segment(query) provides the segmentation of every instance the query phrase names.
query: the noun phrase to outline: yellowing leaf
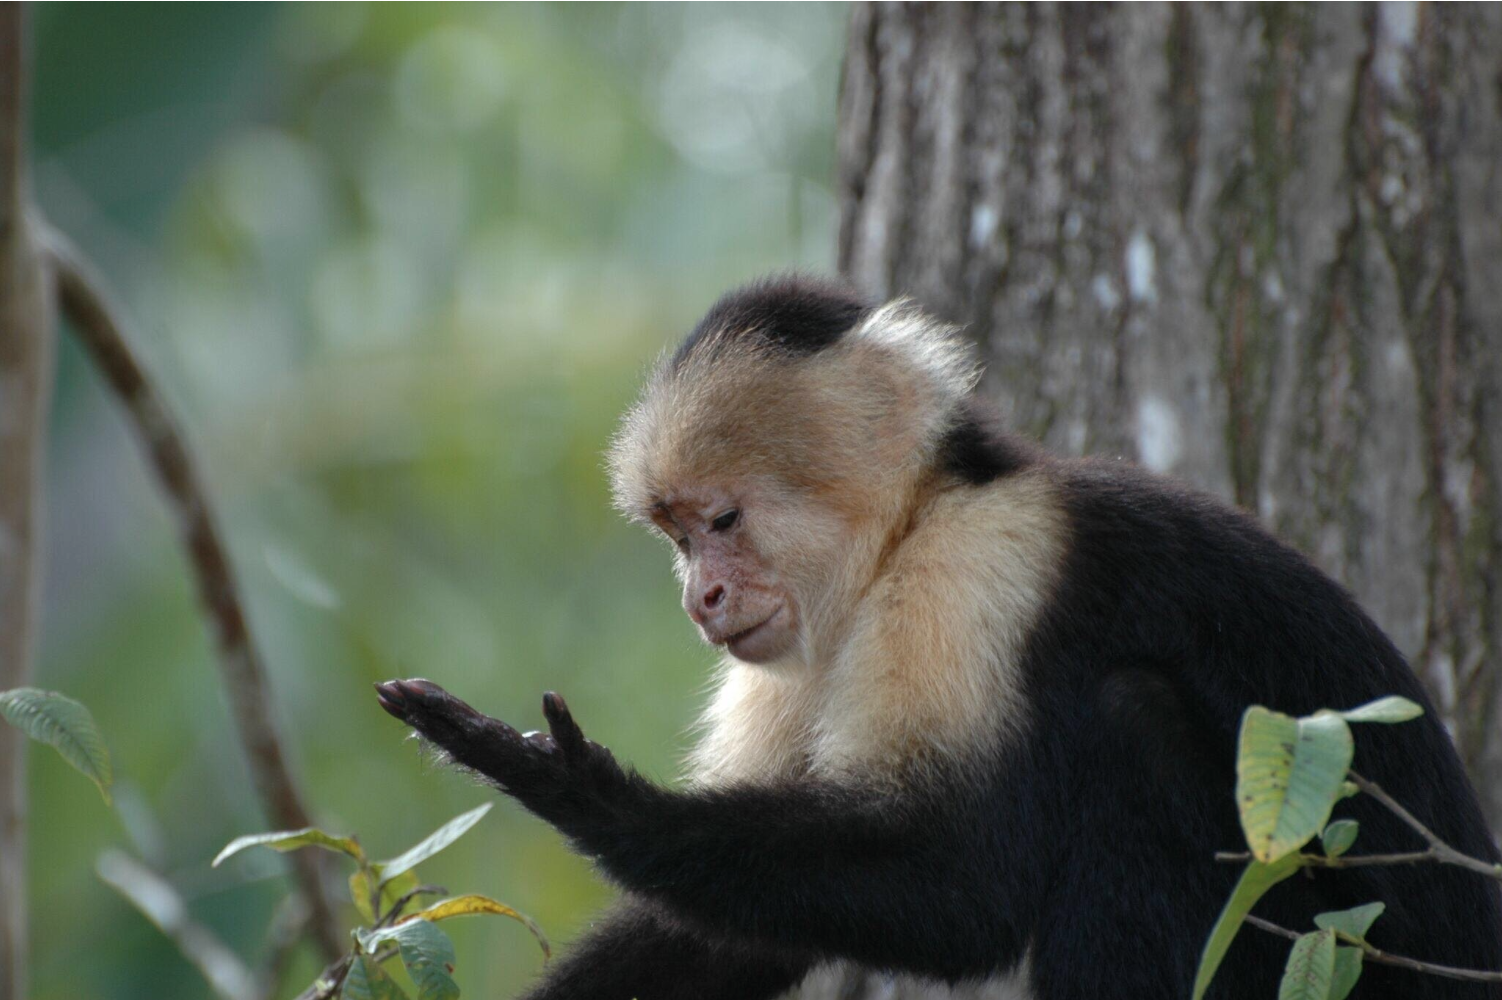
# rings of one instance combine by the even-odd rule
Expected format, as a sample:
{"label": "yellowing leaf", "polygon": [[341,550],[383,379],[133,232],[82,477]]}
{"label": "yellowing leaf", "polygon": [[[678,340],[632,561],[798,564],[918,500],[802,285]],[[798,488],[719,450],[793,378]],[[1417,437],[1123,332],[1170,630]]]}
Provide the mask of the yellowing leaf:
{"label": "yellowing leaf", "polygon": [[1339,795],[1353,755],[1353,742],[1347,722],[1336,712],[1323,711],[1298,719],[1254,705],[1245,712],[1240,735],[1237,768],[1236,800],[1248,845],[1256,859],[1268,864],[1300,848],[1322,830]]}
{"label": "yellowing leaf", "polygon": [[32,739],[53,746],[66,761],[96,784],[106,803],[110,802],[109,788],[112,783],[112,769],[108,749],[90,712],[82,703],[56,692],[23,687],[0,691],[0,715]]}
{"label": "yellowing leaf", "polygon": [[529,917],[504,904],[484,896],[471,894],[440,901],[402,919],[399,924],[407,921],[421,919],[435,922],[457,916],[487,914],[505,916],[523,923],[537,940],[545,956],[550,956],[550,945],[539,925]]}
{"label": "yellowing leaf", "polygon": [[233,855],[253,846],[265,846],[284,853],[307,846],[316,846],[343,853],[357,860],[363,860],[364,854],[357,840],[352,837],[337,837],[316,828],[310,827],[299,830],[280,831],[244,836],[235,839],[223,848],[210,865],[216,867]]}
{"label": "yellowing leaf", "polygon": [[1279,989],[1278,1000],[1329,1000],[1334,977],[1336,941],[1334,931],[1324,930],[1301,936],[1292,946]]}

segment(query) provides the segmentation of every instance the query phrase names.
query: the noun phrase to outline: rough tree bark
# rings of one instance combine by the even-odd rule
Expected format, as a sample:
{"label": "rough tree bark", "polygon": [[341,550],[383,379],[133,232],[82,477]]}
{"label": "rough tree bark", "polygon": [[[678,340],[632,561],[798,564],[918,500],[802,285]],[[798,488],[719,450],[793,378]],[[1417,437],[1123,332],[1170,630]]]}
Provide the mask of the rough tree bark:
{"label": "rough tree bark", "polygon": [[1424,677],[1467,760],[1493,824],[1502,823],[1502,726],[1497,725],[1502,658],[1502,174],[1502,5],[861,5],[850,23],[838,137],[841,269],[872,295],[910,294],[971,330],[990,360],[989,386],[1013,426],[1064,453],[1117,455],[1183,477],[1245,506],[1354,590]]}

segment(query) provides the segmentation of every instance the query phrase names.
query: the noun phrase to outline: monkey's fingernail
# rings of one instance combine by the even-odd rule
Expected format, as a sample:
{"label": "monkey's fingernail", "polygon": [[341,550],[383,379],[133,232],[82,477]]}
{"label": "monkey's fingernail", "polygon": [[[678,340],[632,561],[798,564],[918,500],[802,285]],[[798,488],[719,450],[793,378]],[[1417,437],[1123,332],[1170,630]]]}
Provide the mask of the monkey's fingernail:
{"label": "monkey's fingernail", "polygon": [[543,709],[545,714],[550,720],[566,718],[569,713],[565,702],[557,693],[549,691],[543,695]]}
{"label": "monkey's fingernail", "polygon": [[390,714],[398,718],[404,718],[406,703],[406,696],[397,680],[374,684],[380,706]]}

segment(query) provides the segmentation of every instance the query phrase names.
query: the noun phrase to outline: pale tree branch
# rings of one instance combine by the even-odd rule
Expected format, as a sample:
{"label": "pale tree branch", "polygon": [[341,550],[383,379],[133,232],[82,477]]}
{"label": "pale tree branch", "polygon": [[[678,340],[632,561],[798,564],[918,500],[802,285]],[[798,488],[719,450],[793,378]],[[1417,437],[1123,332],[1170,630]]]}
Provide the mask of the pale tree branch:
{"label": "pale tree branch", "polygon": [[[298,829],[312,824],[286,760],[273,720],[267,673],[252,637],[226,545],[222,540],[202,477],[162,397],[137,358],[123,330],[118,311],[103,290],[103,284],[83,256],[64,237],[50,232],[48,246],[56,274],[59,306],[121,405],[146,451],[176,521],[197,585],[199,596],[213,628],[220,674],[250,768],[270,823],[280,829]],[[314,851],[292,853],[293,869],[310,908],[310,926],[326,959],[333,960],[345,950],[322,885],[323,859]]]}
{"label": "pale tree branch", "polygon": [[[1386,952],[1358,939],[1341,934],[1338,939],[1343,943],[1360,948],[1366,960],[1440,977],[1473,982],[1502,982],[1502,972],[1461,968],[1422,961]],[[1302,937],[1300,933],[1255,916],[1247,915],[1245,922],[1261,930],[1295,941]]]}
{"label": "pale tree branch", "polygon": [[260,1000],[261,994],[256,978],[235,953],[214,933],[190,917],[186,903],[173,886],[155,872],[118,850],[106,850],[96,861],[96,871],[100,878],[127,899],[168,937],[205,978],[215,996],[223,1000]]}
{"label": "pale tree branch", "polygon": [[[45,257],[38,245],[36,226],[27,204],[26,145],[27,52],[25,8],[18,3],[0,4],[0,690],[26,684],[31,675],[40,587],[41,485],[54,347],[54,295]],[[14,727],[0,725],[0,1000],[22,1000],[26,994],[27,962],[25,737]]]}
{"label": "pale tree branch", "polygon": [[1363,792],[1373,797],[1424,839],[1430,847],[1428,853],[1440,862],[1458,866],[1494,879],[1502,879],[1502,866],[1471,857],[1450,846],[1375,783],[1350,770],[1347,777]]}

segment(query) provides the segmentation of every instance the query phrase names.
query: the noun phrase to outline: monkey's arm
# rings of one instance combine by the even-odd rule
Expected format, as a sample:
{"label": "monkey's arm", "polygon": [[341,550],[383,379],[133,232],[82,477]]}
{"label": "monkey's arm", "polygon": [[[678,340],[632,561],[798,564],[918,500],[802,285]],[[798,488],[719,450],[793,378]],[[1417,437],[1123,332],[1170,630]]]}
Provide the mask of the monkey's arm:
{"label": "monkey's arm", "polygon": [[680,926],[638,899],[623,903],[551,968],[523,1000],[705,1000],[766,1000],[794,986],[807,971],[808,962],[697,935]]}
{"label": "monkey's arm", "polygon": [[552,732],[525,735],[480,713],[427,681],[396,681],[379,687],[382,706],[450,754],[457,763],[481,773],[566,835],[619,883],[707,929],[889,966],[896,960],[906,970],[948,976],[984,974],[1018,956],[1026,942],[1026,903],[1042,891],[1039,833],[1048,824],[979,791],[952,786],[920,797],[870,793],[814,783],[775,788],[749,787],[674,793],[619,767],[609,751],[586,739],[556,694],[543,700]]}

